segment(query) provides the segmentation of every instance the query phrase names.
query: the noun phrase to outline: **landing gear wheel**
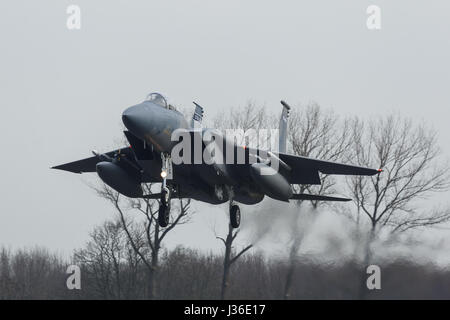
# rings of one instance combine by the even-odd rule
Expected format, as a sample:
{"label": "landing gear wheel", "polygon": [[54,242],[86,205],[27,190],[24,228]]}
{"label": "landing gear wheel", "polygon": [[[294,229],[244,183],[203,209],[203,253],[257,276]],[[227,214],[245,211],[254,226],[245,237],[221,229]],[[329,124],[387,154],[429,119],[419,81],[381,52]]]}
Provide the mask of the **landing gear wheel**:
{"label": "landing gear wheel", "polygon": [[160,227],[167,227],[168,223],[169,225],[170,209],[170,203],[167,205],[161,202],[159,209],[158,216],[158,222]]}
{"label": "landing gear wheel", "polygon": [[239,227],[241,218],[240,209],[238,205],[232,205],[230,209],[230,223],[233,228],[237,228]]}
{"label": "landing gear wheel", "polygon": [[160,204],[158,215],[158,222],[161,227],[165,227],[169,224],[170,210],[170,192],[168,188],[163,188],[161,195],[161,199]]}

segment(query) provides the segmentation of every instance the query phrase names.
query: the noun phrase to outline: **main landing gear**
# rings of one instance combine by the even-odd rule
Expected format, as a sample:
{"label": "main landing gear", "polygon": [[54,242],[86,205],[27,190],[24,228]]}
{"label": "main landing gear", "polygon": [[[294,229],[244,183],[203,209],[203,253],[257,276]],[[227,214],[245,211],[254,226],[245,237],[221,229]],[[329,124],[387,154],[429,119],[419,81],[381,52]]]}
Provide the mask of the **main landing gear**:
{"label": "main landing gear", "polygon": [[162,190],[161,195],[159,210],[158,215],[158,222],[160,226],[161,227],[165,227],[169,224],[170,212],[170,191],[167,187]]}
{"label": "main landing gear", "polygon": [[230,217],[230,223],[233,228],[237,228],[240,226],[241,216],[240,209],[238,205],[234,204],[233,199],[233,190],[231,189],[227,191],[229,191],[230,199],[229,213]]}
{"label": "main landing gear", "polygon": [[170,212],[171,191],[167,184],[167,179],[172,179],[172,172],[170,156],[166,155],[162,153],[161,155],[162,159],[162,167],[161,176],[163,180],[162,183],[160,204],[159,208],[158,217],[158,222],[161,227],[165,227],[169,224]]}
{"label": "main landing gear", "polygon": [[241,218],[240,209],[238,205],[231,205],[230,208],[230,223],[233,228],[237,228],[240,226],[240,222]]}

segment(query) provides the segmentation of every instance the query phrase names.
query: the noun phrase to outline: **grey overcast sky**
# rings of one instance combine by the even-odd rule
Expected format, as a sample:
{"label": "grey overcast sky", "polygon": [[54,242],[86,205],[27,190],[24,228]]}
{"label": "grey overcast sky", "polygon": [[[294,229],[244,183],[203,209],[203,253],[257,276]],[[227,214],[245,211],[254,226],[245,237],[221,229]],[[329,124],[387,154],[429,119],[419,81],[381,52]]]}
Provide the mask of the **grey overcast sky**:
{"label": "grey overcast sky", "polygon": [[[1,162],[0,244],[15,247],[39,245],[66,252],[83,244],[92,227],[111,217],[113,212],[107,203],[95,196],[85,182],[97,180],[94,174],[89,177],[49,170],[50,166],[90,156],[90,149],[106,151],[121,139],[121,112],[125,108],[140,101],[151,91],[163,92],[176,106],[191,107],[192,99],[205,106],[207,118],[230,107],[244,104],[249,99],[278,111],[280,98],[294,104],[315,101],[339,114],[372,116],[394,111],[436,127],[444,153],[449,154],[450,80],[450,2],[446,0],[415,1],[393,0],[236,1],[179,1],[43,0],[39,1],[5,0],[0,2],[0,14]],[[211,248],[219,246],[212,233],[213,226],[225,220],[220,207],[195,205],[201,213],[169,239],[169,243]],[[381,8],[381,30],[371,31],[366,28],[367,7],[374,4]],[[66,9],[71,3],[81,7],[81,30],[68,30]]]}

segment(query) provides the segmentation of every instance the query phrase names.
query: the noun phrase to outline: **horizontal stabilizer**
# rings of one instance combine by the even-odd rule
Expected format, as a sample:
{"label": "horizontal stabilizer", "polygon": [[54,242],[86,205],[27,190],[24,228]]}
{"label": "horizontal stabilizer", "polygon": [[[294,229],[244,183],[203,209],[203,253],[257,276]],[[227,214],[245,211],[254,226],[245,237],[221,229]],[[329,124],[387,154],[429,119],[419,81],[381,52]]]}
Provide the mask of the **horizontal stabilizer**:
{"label": "horizontal stabilizer", "polygon": [[343,202],[347,201],[351,201],[353,199],[336,197],[318,195],[304,194],[293,194],[291,199],[296,200],[308,200],[327,201],[339,201]]}

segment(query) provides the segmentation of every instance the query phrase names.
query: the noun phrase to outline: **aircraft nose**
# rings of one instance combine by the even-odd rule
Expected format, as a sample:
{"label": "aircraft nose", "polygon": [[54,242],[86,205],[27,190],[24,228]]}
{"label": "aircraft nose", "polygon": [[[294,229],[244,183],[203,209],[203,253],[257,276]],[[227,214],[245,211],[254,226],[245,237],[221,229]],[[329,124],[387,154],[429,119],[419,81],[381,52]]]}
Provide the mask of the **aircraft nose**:
{"label": "aircraft nose", "polygon": [[134,135],[152,145],[159,151],[170,152],[175,142],[170,139],[173,131],[181,126],[184,128],[188,126],[183,124],[184,118],[181,116],[160,106],[148,102],[144,102],[128,108],[122,113],[122,120],[126,128]]}
{"label": "aircraft nose", "polygon": [[126,128],[135,135],[142,138],[144,137],[149,129],[148,126],[149,124],[150,110],[145,110],[145,106],[141,105],[136,105],[128,108],[123,112],[122,116],[122,120]]}
{"label": "aircraft nose", "polygon": [[128,108],[123,112],[122,116],[122,120],[125,126],[129,129],[139,120],[139,114],[140,112],[138,106],[133,106]]}

